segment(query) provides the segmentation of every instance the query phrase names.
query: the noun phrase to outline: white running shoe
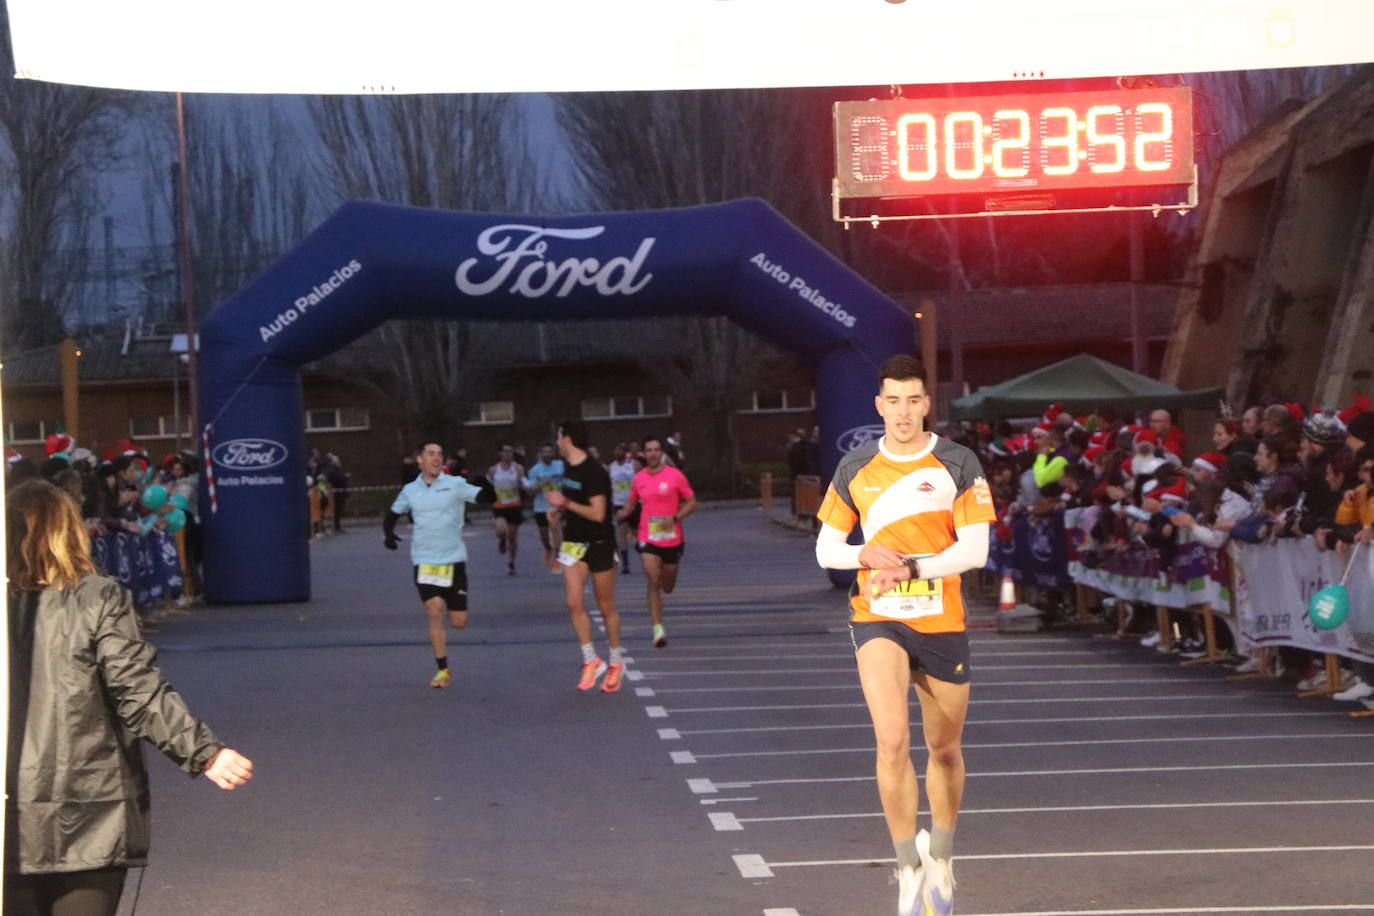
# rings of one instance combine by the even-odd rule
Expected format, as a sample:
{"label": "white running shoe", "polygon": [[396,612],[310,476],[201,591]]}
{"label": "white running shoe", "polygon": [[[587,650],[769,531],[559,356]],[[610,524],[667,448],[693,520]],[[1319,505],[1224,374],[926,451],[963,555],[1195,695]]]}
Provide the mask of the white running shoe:
{"label": "white running shoe", "polygon": [[1260,667],[1260,660],[1258,655],[1248,657],[1235,668],[1235,673],[1242,674],[1255,673],[1259,671]]}
{"label": "white running shoe", "polygon": [[1316,673],[1297,682],[1297,689],[1305,691],[1310,690],[1323,689],[1328,686],[1327,672],[1323,669]]}
{"label": "white running shoe", "polygon": [[1357,679],[1354,684],[1345,690],[1332,695],[1332,699],[1342,701],[1358,701],[1369,697],[1374,696],[1374,686],[1362,680]]}
{"label": "white running shoe", "polygon": [[897,878],[899,887],[898,916],[922,916],[919,912],[922,870],[909,867],[898,867]]}
{"label": "white running shoe", "polygon": [[935,859],[930,856],[930,836],[928,831],[921,829],[916,835],[915,844],[922,863],[923,878],[921,884],[922,916],[953,916],[953,895],[955,884],[949,859]]}
{"label": "white running shoe", "polygon": [[1139,642],[1142,647],[1151,648],[1158,646],[1161,641],[1161,636],[1157,631],[1142,638]]}

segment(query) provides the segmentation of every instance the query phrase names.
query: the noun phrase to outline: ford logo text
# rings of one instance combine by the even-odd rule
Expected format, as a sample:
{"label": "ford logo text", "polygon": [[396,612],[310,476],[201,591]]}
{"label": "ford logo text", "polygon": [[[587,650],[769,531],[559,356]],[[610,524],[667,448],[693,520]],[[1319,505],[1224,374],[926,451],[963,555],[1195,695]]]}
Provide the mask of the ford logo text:
{"label": "ford logo text", "polygon": [[239,470],[263,470],[282,464],[287,458],[287,449],[281,444],[273,440],[260,438],[242,438],[227,441],[214,446],[211,451],[212,461],[220,468]]}

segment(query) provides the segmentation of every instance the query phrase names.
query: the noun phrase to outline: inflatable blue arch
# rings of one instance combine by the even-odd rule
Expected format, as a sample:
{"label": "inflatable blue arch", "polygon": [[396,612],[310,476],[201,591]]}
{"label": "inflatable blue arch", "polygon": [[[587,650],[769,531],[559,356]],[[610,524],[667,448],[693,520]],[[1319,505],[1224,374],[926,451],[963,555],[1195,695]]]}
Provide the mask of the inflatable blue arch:
{"label": "inflatable blue arch", "polygon": [[912,318],[889,298],[837,260],[761,200],[747,199],[693,208],[544,218],[455,212],[354,202],[343,206],[296,248],[209,315],[201,326],[200,394],[210,474],[215,486],[214,500],[202,489],[206,595],[214,603],[299,602],[310,597],[307,506],[303,496],[305,455],[300,369],[392,318],[539,321],[702,314],[726,316],[813,366],[824,473],[829,476],[841,453],[875,435],[874,369],[886,356],[912,352]]}

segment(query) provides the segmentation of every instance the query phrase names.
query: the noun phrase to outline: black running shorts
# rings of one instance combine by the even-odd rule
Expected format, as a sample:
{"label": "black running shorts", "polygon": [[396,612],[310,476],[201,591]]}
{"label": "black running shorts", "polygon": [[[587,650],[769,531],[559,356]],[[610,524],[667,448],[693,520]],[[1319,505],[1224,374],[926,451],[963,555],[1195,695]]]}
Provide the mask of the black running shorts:
{"label": "black running shorts", "polygon": [[940,633],[921,633],[899,621],[864,621],[850,623],[851,639],[856,651],[871,639],[882,638],[895,642],[908,653],[912,672],[922,672],[935,679],[956,684],[965,684],[970,682],[970,650],[966,632]]}
{"label": "black running shorts", "polygon": [[580,562],[586,563],[590,572],[596,573],[604,572],[615,568],[617,561],[617,555],[614,541],[602,540],[589,542],[586,551],[582,556]]}
{"label": "black running shorts", "polygon": [[420,566],[414,566],[412,579],[415,583],[422,602],[426,602],[435,597],[443,597],[448,611],[464,611],[468,610],[467,597],[467,584],[465,563],[454,564],[452,584],[448,586],[440,586],[416,581],[420,571]]}
{"label": "black running shorts", "polygon": [[636,549],[639,553],[658,556],[665,565],[678,565],[685,549],[685,540],[676,545],[669,547],[663,547],[645,542],[636,542]]}
{"label": "black running shorts", "polygon": [[545,511],[535,510],[532,513],[538,526],[543,529],[547,529],[549,526],[549,521]]}
{"label": "black running shorts", "polygon": [[495,508],[492,510],[494,518],[498,518],[505,519],[508,524],[512,526],[518,526],[524,522],[524,515],[522,507],[518,506]]}

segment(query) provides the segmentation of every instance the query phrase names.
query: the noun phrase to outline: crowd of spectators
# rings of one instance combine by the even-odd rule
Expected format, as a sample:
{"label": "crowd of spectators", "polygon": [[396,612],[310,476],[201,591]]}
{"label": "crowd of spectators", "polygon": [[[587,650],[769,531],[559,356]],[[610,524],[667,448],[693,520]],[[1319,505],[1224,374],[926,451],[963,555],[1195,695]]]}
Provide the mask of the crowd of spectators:
{"label": "crowd of spectators", "polygon": [[131,592],[144,627],[151,631],[170,613],[184,611],[199,601],[198,574],[201,541],[197,510],[199,459],[193,452],[172,452],[155,461],[146,450],[125,439],[97,454],[79,445],[68,435],[57,433],[47,437],[44,460],[37,464],[11,449],[7,450],[6,491],[29,479],[46,478],[66,492],[80,509],[98,572],[122,582]]}
{"label": "crowd of spectators", "polygon": [[[1054,404],[1031,430],[1016,434],[1008,424],[971,424],[950,432],[982,455],[999,518],[993,537],[1010,538],[1009,524],[1019,515],[1042,516],[1060,509],[1081,508],[1090,535],[1080,554],[1084,565],[1102,564],[1111,553],[1140,542],[1158,549],[1162,569],[1170,567],[1178,529],[1188,529],[1193,539],[1217,549],[1231,540],[1259,544],[1285,538],[1312,538],[1317,548],[1346,558],[1353,544],[1367,544],[1374,535],[1374,499],[1371,495],[1371,468],[1374,464],[1374,416],[1367,396],[1358,396],[1353,404],[1339,411],[1284,403],[1247,407],[1238,418],[1224,406],[1217,415],[1208,445],[1188,451],[1184,436],[1168,410],[1152,410],[1140,422],[1108,404],[1087,416],[1076,416]],[[1374,667],[1356,663],[1342,674],[1340,699],[1374,699]],[[1297,666],[1302,689],[1326,688],[1327,674],[1310,653],[1284,650],[1288,665]],[[1184,614],[1181,652],[1200,655],[1201,640],[1189,616]],[[1040,594],[1034,598],[1052,613],[1066,596]],[[1257,658],[1242,659],[1241,670],[1257,669]],[[1144,638],[1145,645],[1158,645],[1156,632]]]}

